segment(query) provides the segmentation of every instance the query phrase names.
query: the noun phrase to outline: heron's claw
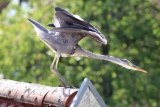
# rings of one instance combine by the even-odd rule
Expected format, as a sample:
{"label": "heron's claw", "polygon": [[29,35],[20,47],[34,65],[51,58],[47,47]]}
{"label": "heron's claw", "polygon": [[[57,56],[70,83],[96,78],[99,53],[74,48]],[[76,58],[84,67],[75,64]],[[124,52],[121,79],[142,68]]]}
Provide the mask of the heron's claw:
{"label": "heron's claw", "polygon": [[65,86],[61,84],[60,83],[59,87],[67,87]]}

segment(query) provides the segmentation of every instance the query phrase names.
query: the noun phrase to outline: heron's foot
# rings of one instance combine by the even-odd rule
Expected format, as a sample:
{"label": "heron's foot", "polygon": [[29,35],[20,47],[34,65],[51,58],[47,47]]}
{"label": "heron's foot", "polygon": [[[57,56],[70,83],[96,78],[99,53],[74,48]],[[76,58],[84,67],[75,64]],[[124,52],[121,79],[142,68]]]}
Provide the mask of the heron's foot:
{"label": "heron's foot", "polygon": [[64,85],[60,84],[59,87],[70,88],[75,88],[75,89],[77,88],[71,85]]}
{"label": "heron's foot", "polygon": [[77,88],[71,85],[69,85],[64,88],[75,88],[75,89]]}
{"label": "heron's foot", "polygon": [[60,83],[59,87],[67,87],[65,86],[61,84]]}

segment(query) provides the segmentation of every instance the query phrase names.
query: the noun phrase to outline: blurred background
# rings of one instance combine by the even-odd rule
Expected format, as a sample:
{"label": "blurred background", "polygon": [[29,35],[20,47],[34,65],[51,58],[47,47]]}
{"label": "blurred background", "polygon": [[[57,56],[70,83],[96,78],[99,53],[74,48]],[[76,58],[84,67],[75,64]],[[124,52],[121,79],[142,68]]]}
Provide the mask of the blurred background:
{"label": "blurred background", "polygon": [[87,38],[82,39],[79,44],[85,49],[95,53],[109,55],[124,59],[127,59],[149,72],[146,74],[144,73],[126,69],[110,62],[86,58],[78,57],[60,58],[58,71],[74,86],[79,88],[84,78],[89,78],[92,82],[99,93],[103,98],[106,104],[110,107],[160,107],[160,0],[89,0],[69,0],[71,1],[63,0],[0,0],[0,73],[0,78],[5,78],[18,81],[29,82],[53,86],[58,86],[60,83],[56,77],[51,72],[49,68],[55,54],[42,42],[38,38],[32,26],[26,18],[31,18],[39,22],[50,30],[50,28],[46,25],[52,22],[53,15],[55,11],[54,8],[57,6],[64,8],[74,14],[77,14],[97,28],[104,34],[108,41],[107,45],[100,46],[94,41]]}

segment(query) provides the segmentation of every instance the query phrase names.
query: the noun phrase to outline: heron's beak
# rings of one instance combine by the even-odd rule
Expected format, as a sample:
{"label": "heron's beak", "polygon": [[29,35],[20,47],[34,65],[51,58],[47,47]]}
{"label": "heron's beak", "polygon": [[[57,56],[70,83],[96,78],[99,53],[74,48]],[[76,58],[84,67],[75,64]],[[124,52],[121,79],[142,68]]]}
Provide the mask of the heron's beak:
{"label": "heron's beak", "polygon": [[131,68],[133,69],[141,72],[147,73],[148,72],[139,67],[135,65]]}
{"label": "heron's beak", "polygon": [[37,33],[37,34],[44,33],[48,33],[49,31],[39,23],[36,21],[29,18],[28,19],[32,24],[34,28]]}

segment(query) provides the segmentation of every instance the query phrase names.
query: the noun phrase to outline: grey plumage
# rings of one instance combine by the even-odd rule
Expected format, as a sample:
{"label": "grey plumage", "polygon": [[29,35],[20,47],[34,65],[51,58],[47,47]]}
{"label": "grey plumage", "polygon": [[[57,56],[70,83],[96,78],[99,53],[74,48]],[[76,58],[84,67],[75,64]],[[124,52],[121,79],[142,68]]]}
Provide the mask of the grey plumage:
{"label": "grey plumage", "polygon": [[[81,56],[93,58],[95,59],[106,60],[122,66],[128,69],[138,70],[139,71],[146,72],[146,71],[131,63],[130,61],[123,59],[116,58],[112,56],[105,55],[101,55],[95,54],[91,52],[84,50],[80,45],[79,47],[78,42],[84,37],[88,37],[95,41],[99,44],[106,44],[107,42],[106,38],[104,36],[100,31],[95,28],[90,24],[79,17],[76,16],[61,8],[57,7],[55,8],[56,12],[54,16],[53,23],[54,23],[55,27],[50,30],[48,30],[40,24],[37,22],[31,19],[28,19],[32,24],[33,25],[36,32],[41,40],[51,49],[55,52],[55,57],[50,67],[51,71],[58,77],[64,86],[68,85],[72,87],[58,72],[57,69],[59,58],[60,56],[64,57],[75,56]],[[55,67],[54,68],[54,63],[56,63]],[[53,24],[50,24],[51,27]]]}
{"label": "grey plumage", "polygon": [[[99,45],[103,44],[107,44],[107,41],[105,37],[99,30],[94,27],[89,23],[85,21],[77,15],[74,15],[63,9],[58,7],[55,8],[56,12],[54,16],[53,22],[55,26],[58,30],[59,27],[59,29],[66,28],[71,28],[73,29],[67,31],[70,32],[74,32],[75,29],[79,30],[87,31],[88,33],[92,33],[91,35],[89,34],[85,35],[87,36],[94,40],[98,43],[99,43]],[[80,32],[84,33],[82,31]]]}

